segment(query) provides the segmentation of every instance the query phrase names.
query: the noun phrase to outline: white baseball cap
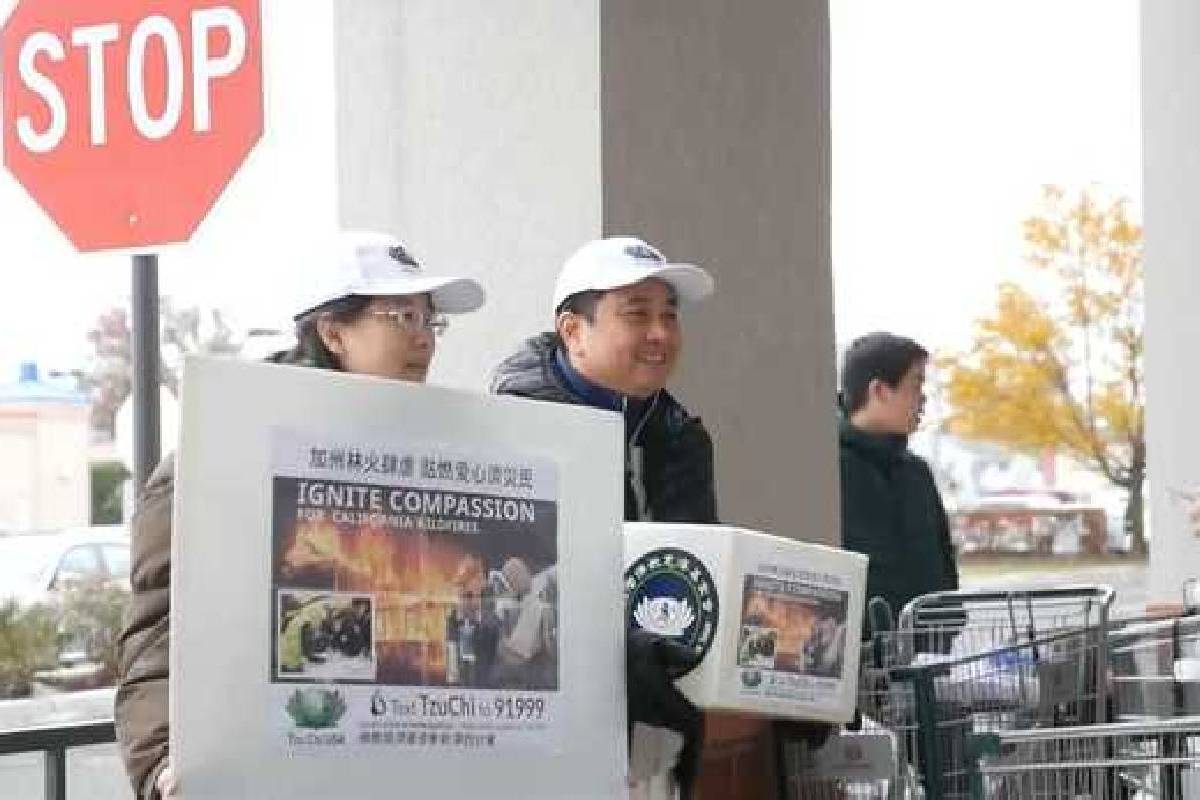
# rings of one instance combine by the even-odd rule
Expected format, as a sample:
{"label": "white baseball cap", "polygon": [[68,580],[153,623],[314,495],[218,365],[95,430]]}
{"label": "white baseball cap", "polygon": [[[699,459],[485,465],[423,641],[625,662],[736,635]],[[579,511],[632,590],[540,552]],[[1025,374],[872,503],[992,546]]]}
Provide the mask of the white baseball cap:
{"label": "white baseball cap", "polygon": [[477,310],[485,302],[485,291],[477,281],[469,278],[427,275],[400,240],[392,235],[367,231],[344,231],[338,235],[332,254],[326,254],[324,263],[317,265],[322,276],[316,280],[314,289],[306,294],[295,320],[330,302],[353,295],[370,296],[394,296],[430,294],[434,311],[445,313],[463,313]]}
{"label": "white baseball cap", "polygon": [[673,288],[679,301],[691,303],[705,299],[713,292],[714,282],[710,274],[702,268],[691,264],[669,263],[657,249],[637,237],[619,236],[594,240],[582,246],[565,262],[559,274],[554,290],[553,307],[556,312],[568,297],[584,291],[604,291],[631,285],[647,279],[656,278],[665,282]]}

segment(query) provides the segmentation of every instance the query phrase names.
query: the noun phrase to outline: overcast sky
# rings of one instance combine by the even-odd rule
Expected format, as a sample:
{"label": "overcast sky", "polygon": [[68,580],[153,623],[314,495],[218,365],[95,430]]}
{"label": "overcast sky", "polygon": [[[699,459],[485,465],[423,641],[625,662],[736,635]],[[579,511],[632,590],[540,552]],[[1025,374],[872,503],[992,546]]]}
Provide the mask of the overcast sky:
{"label": "overcast sky", "polygon": [[1043,183],[1075,187],[1095,184],[1104,191],[1132,198],[1140,219],[1141,168],[1138,3],[1133,0],[835,0],[831,3],[833,140],[833,251],[837,340],[841,345],[870,330],[890,329],[911,335],[938,349],[962,347],[971,335],[972,321],[992,307],[997,282],[1023,274],[1020,221],[1036,210]]}
{"label": "overcast sky", "polygon": [[[888,328],[915,336],[936,349],[963,345],[973,319],[989,308],[997,281],[1020,272],[1020,220],[1036,207],[1041,184],[1054,182],[1073,187],[1093,183],[1140,201],[1138,6],[1134,0],[835,0],[831,3],[833,136],[833,245],[837,342],[871,330]],[[0,263],[5,283],[0,295],[0,384],[12,379],[18,360],[33,359],[50,369],[77,367],[88,353],[84,333],[102,309],[127,302],[130,272],[126,256],[78,256],[9,174],[0,171]],[[193,247],[164,253],[161,288],[181,305],[222,306],[243,326],[284,324],[290,299],[269,290],[285,243],[263,241],[252,209],[236,208],[204,225]],[[273,181],[275,202],[284,208],[303,188],[278,184],[278,173],[268,168],[299,143],[266,137],[239,178],[249,197],[256,182]]]}

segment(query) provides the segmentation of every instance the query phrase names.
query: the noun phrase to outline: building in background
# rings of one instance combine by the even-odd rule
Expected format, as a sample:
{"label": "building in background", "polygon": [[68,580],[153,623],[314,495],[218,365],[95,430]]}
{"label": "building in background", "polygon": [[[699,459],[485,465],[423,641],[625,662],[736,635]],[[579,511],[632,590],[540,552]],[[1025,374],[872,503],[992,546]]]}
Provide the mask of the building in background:
{"label": "building in background", "polygon": [[89,399],[72,387],[40,379],[36,363],[23,363],[15,383],[0,383],[0,530],[40,530],[85,526],[90,522],[89,477]]}

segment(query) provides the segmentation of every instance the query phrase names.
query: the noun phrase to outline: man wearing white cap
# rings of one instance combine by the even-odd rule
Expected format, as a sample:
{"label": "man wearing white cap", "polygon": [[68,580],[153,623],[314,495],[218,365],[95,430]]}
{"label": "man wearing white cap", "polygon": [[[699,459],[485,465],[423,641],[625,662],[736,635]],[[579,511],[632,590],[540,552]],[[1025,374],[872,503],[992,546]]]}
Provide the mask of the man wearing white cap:
{"label": "man wearing white cap", "polygon": [[[680,308],[708,297],[714,288],[711,276],[696,265],[669,263],[657,249],[635,237],[612,237],[588,242],[566,261],[556,283],[553,301],[555,330],[528,340],[518,352],[499,365],[492,379],[492,391],[552,402],[586,405],[623,414],[626,424],[625,519],[666,522],[717,523],[712,443],[706,429],[666,389],[681,351]],[[675,688],[672,679],[690,668],[694,656],[673,641],[635,630],[627,640],[627,688],[632,729],[631,778],[644,778],[671,767],[682,797],[689,797],[699,764],[703,725],[701,713]]]}
{"label": "man wearing white cap", "polygon": [[698,418],[692,416],[666,389],[682,348],[679,309],[710,296],[714,283],[709,273],[694,265],[669,263],[656,248],[634,237],[612,237],[588,242],[566,261],[556,283],[553,302],[556,330],[527,340],[519,351],[498,366],[492,380],[491,391],[553,402],[580,404],[624,413],[627,431],[625,513],[626,520],[709,523],[717,522],[711,439]]}

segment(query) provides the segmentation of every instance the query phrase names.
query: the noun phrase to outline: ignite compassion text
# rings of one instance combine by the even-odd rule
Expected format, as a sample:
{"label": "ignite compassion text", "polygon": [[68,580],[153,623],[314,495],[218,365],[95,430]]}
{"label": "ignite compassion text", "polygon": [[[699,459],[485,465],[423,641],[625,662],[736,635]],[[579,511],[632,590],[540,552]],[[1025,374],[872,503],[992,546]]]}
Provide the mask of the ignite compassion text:
{"label": "ignite compassion text", "polygon": [[532,523],[536,521],[536,507],[534,501],[442,491],[405,488],[392,488],[352,484],[340,484],[310,481],[298,481],[297,504],[299,508],[315,508],[378,513],[397,513],[474,520]]}

